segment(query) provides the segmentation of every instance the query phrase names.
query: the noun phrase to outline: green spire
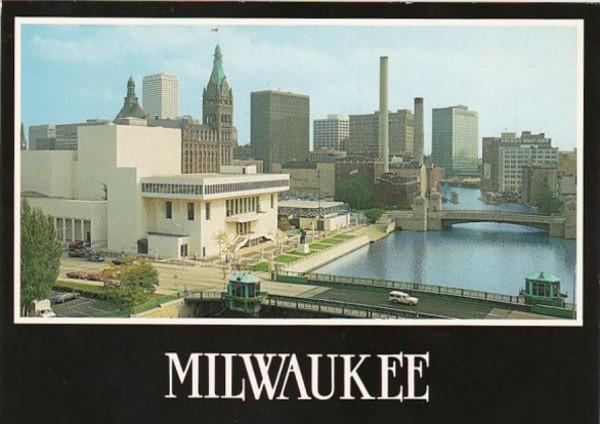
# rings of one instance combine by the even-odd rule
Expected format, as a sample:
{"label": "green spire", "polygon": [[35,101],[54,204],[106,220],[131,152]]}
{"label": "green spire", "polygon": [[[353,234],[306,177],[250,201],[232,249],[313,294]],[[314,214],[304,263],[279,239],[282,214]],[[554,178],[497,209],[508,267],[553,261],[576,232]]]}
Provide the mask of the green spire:
{"label": "green spire", "polygon": [[214,56],[213,67],[212,72],[210,78],[210,82],[215,83],[219,92],[226,77],[222,67],[222,53],[219,45],[217,45],[215,49]]}
{"label": "green spire", "polygon": [[135,83],[132,76],[130,74],[130,77],[127,83],[127,97],[135,97]]}

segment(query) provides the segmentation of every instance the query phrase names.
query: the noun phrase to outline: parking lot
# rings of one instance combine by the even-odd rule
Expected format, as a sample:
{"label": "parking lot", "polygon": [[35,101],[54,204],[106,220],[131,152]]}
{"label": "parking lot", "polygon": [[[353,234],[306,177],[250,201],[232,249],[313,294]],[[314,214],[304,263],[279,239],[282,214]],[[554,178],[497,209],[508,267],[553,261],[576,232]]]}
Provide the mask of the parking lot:
{"label": "parking lot", "polygon": [[[104,316],[120,309],[117,305],[111,302],[83,297],[79,297],[79,298],[67,301],[63,303],[56,303],[52,304],[52,309],[57,317],[74,317],[78,318],[85,317],[93,317]],[[53,291],[50,297],[62,292]]]}

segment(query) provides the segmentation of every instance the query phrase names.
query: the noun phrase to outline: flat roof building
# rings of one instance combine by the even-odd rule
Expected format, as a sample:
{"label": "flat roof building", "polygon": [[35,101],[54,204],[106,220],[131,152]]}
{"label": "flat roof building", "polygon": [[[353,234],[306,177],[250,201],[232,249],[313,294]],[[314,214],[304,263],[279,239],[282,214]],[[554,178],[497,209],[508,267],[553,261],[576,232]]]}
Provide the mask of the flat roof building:
{"label": "flat roof building", "polygon": [[288,162],[282,165],[273,163],[272,172],[283,173],[289,174],[290,178],[290,190],[288,194],[291,196],[316,199],[331,198],[335,197],[335,161],[323,162],[306,161],[294,161]]}
{"label": "flat roof building", "polygon": [[224,230],[233,249],[274,239],[277,229],[277,215],[278,193],[289,190],[289,176],[256,174],[252,167],[227,167],[222,174],[181,174],[181,139],[179,130],[167,128],[108,124],[110,125],[81,127],[78,151],[22,151],[21,183],[22,195],[34,207],[38,207],[53,220],[59,242],[66,244],[74,240],[83,240],[93,246],[111,251],[165,257],[202,257],[218,255],[219,250],[215,236]]}
{"label": "flat roof building", "polygon": [[49,124],[33,126],[29,127],[30,150],[77,150],[78,142],[78,128],[84,126],[105,125],[111,122],[109,120],[97,119],[90,119],[85,122],[61,124]]}
{"label": "flat roof building", "polygon": [[349,120],[348,116],[342,115],[328,115],[326,119],[318,119],[313,121],[313,150],[334,150],[339,151],[344,150],[346,142],[349,136]]}
{"label": "flat roof building", "polygon": [[143,108],[152,119],[176,119],[179,115],[179,87],[178,78],[174,75],[163,73],[148,75],[143,77],[143,84],[142,88],[143,94]]}
{"label": "flat roof building", "polygon": [[255,159],[263,160],[265,172],[271,172],[272,163],[282,164],[291,161],[300,161],[308,159],[309,151],[309,129],[310,125],[309,116],[310,109],[308,96],[294,93],[277,91],[260,91],[251,93],[251,142],[252,154]]}
{"label": "flat roof building", "polygon": [[486,192],[512,194],[522,194],[524,168],[531,165],[536,166],[557,167],[558,148],[552,147],[551,140],[543,133],[533,134],[529,131],[523,131],[519,138],[515,132],[503,132],[500,137],[483,137],[481,185],[482,190]]}
{"label": "flat roof building", "polygon": [[[380,158],[379,131],[379,112],[375,112],[371,114],[350,115],[349,122],[349,138],[346,144],[346,150],[350,156],[360,155],[371,158]],[[390,157],[396,156],[405,157],[413,157],[414,129],[414,117],[412,112],[406,109],[396,110],[396,112],[388,112],[389,153]]]}
{"label": "flat roof building", "polygon": [[445,168],[446,176],[452,177],[459,176],[478,176],[478,112],[468,110],[468,106],[458,105],[445,108],[433,108],[432,113],[432,159],[435,164]]}

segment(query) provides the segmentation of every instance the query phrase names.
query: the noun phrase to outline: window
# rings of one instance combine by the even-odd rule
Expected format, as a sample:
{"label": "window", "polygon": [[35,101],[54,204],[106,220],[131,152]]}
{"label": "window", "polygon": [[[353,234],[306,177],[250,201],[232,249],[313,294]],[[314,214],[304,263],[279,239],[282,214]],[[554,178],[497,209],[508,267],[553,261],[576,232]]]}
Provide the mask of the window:
{"label": "window", "polygon": [[167,219],[171,219],[172,217],[172,202],[170,201],[166,201],[165,204],[165,214]]}
{"label": "window", "polygon": [[188,220],[193,221],[194,219],[194,214],[195,212],[194,207],[194,203],[191,203],[191,202],[187,204],[187,208]]}
{"label": "window", "polygon": [[207,202],[205,204],[205,212],[206,220],[210,220],[210,204],[211,203]]}
{"label": "window", "polygon": [[271,209],[274,208],[274,196],[272,193],[270,196],[270,205]]}
{"label": "window", "polygon": [[183,257],[187,257],[188,255],[188,246],[187,244],[184,244],[180,245],[180,256]]}

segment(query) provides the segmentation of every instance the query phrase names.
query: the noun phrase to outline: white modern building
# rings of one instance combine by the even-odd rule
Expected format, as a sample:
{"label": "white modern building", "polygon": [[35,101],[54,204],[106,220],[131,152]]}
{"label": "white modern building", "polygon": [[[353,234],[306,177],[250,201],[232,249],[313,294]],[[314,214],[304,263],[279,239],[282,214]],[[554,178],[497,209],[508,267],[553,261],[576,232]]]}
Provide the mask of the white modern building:
{"label": "white modern building", "polygon": [[349,117],[342,115],[328,115],[326,119],[313,120],[313,150],[321,150],[325,149],[338,150],[344,150],[345,146],[345,143],[349,136]]}
{"label": "white modern building", "polygon": [[174,75],[161,73],[143,77],[143,108],[151,119],[174,119],[178,117],[179,113],[179,89],[178,78]]}
{"label": "white modern building", "polygon": [[223,167],[221,174],[181,174],[181,138],[179,129],[133,125],[84,126],[78,129],[78,151],[22,151],[21,193],[33,207],[38,207],[53,220],[57,233],[57,239],[64,244],[74,240],[83,240],[96,248],[112,251],[166,257],[207,257],[219,254],[218,233],[225,232],[230,248],[237,249],[276,238],[278,194],[289,189],[289,176],[285,174],[256,174],[254,167]]}

